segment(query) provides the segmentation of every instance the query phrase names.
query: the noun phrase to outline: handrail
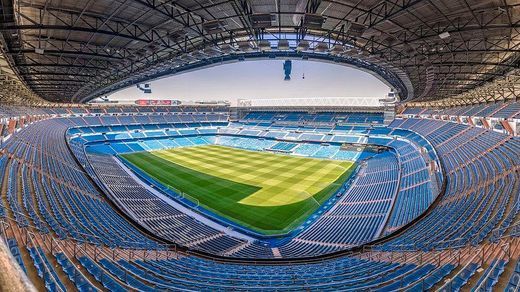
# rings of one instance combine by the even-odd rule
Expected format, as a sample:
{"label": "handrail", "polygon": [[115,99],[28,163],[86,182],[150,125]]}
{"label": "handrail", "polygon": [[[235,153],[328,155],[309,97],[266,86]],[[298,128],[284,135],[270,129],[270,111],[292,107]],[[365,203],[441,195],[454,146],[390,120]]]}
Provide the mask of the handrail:
{"label": "handrail", "polygon": [[90,285],[96,289],[96,291],[100,291],[99,289],[95,288],[96,286],[95,284],[91,282],[87,276],[79,269],[75,266],[74,267],[74,263],[63,249],[60,243],[55,238],[51,237],[51,243],[53,242],[56,244],[54,245],[51,244],[51,250],[50,248],[51,254],[53,254],[55,257],[53,249],[54,248],[57,246],[60,249],[62,253],[71,264],[74,268],[74,274],[75,276],[78,271],[80,274]]}
{"label": "handrail", "polygon": [[[55,288],[61,291],[65,292],[58,283],[62,283],[61,280],[55,278],[54,274],[50,271],[53,271],[54,269],[47,266],[48,261],[45,256],[44,254],[43,258],[37,247],[38,245],[35,244],[34,240],[35,234],[27,230],[26,231],[26,240],[30,242],[32,246],[35,250],[36,257],[37,256],[38,256],[45,270],[44,269],[43,279],[45,279],[45,272],[48,272],[47,273],[55,284]],[[29,246],[28,242],[26,242],[26,246],[28,247]]]}
{"label": "handrail", "polygon": [[[485,286],[488,280],[489,282],[489,278],[490,276],[493,272],[500,262],[500,260],[496,260],[494,264],[488,268],[487,274],[486,274],[484,279],[482,280],[478,286],[474,288],[474,291],[483,291],[481,290],[484,284]],[[501,258],[506,255],[506,251],[502,249],[501,252],[502,256],[497,257],[500,258]],[[511,248],[509,247],[511,246],[507,243],[504,245],[507,246],[507,249]]]}
{"label": "handrail", "polygon": [[[480,256],[480,252],[482,251],[482,248],[476,250],[475,253],[472,258],[468,261],[466,265],[459,270],[454,276],[446,281],[445,284],[440,287],[437,291],[451,291],[451,284],[454,278],[455,278],[461,274],[469,265],[473,263],[474,259]],[[446,288],[450,287],[449,288],[449,289]]]}
{"label": "handrail", "polygon": [[[422,279],[419,279],[409,284],[405,287],[403,287],[399,288],[399,291],[407,291],[410,287],[414,287],[416,285],[420,283],[422,284],[421,287],[422,291],[425,291],[424,286],[424,282],[426,278],[434,274],[437,270],[438,269],[434,269],[433,270],[429,272],[425,275],[420,278]],[[439,251],[438,253],[437,268],[441,266],[442,259],[443,261],[443,254],[447,254],[444,257],[444,258],[449,257],[447,258],[452,257],[451,258],[448,263],[452,263],[452,261],[455,265],[453,266],[458,266],[458,260],[460,260],[457,256],[458,254],[445,253],[444,251]]]}
{"label": "handrail", "polygon": [[[104,272],[103,273],[99,281],[102,285],[103,283],[103,276],[107,276],[129,290],[133,288],[124,282],[120,280],[109,272],[107,272],[105,268],[100,265],[95,261],[91,260],[92,263],[99,269]],[[81,253],[89,259],[90,259],[89,255],[86,252],[86,251],[80,248],[78,249],[74,248],[74,256],[77,257],[77,252]]]}
{"label": "handrail", "polygon": [[[425,263],[424,259],[423,254],[427,255],[431,258],[425,262],[434,262],[437,258],[442,261],[442,256],[447,257],[451,256],[452,260],[456,260],[457,256],[461,255],[459,251],[454,255],[439,251],[436,255],[431,253],[425,252],[421,252],[409,258],[406,258],[406,253],[402,254],[396,253],[400,257],[404,257],[405,262],[410,263],[418,263],[419,266]],[[476,254],[470,259],[468,263],[471,263],[482,252],[481,260],[484,260],[484,254],[488,254],[490,252],[489,249],[495,250],[498,245],[492,245],[480,248],[476,250]],[[50,238],[51,242],[56,243],[63,251],[63,248],[57,240],[51,236],[43,235],[45,239],[46,238]],[[110,258],[110,255],[108,255],[106,249],[102,248],[100,254],[104,255]],[[87,247],[85,244],[71,242],[75,246],[82,246]],[[80,248],[75,250],[79,251],[90,257],[90,256],[86,254],[86,250]],[[30,236],[29,239],[35,247],[34,240],[34,232],[31,238]],[[391,252],[390,255],[386,255],[393,260],[397,259],[391,257],[395,252]],[[471,248],[465,253],[470,253],[475,249]],[[510,236],[509,240],[516,240],[516,238],[511,238]],[[51,249],[52,253],[55,249]],[[64,242],[68,245],[70,243]],[[48,242],[44,240],[44,243]],[[364,256],[368,256],[365,253]],[[509,241],[507,244],[510,245]],[[466,265],[464,268],[468,267]],[[148,280],[145,281],[149,282]]]}
{"label": "handrail", "polygon": [[[97,235],[84,233],[76,230],[75,233],[81,236],[84,239],[75,238],[68,235],[69,234],[68,230],[59,225],[60,230],[66,233],[68,238],[72,239],[78,242],[82,242],[89,243],[95,245],[104,245],[103,238]],[[11,209],[10,207],[5,207],[12,212],[24,217],[24,218],[28,219],[28,223],[27,227],[29,227],[39,232],[40,233],[44,234],[48,233],[32,223],[32,218],[24,214]],[[122,240],[118,240],[122,245],[123,247],[126,243],[128,247],[132,246],[136,246],[135,248],[126,248],[129,249],[140,249],[136,247],[143,244],[139,242],[134,241]],[[171,245],[163,244],[155,242],[154,241],[154,245],[156,249],[166,249],[171,248]],[[10,215],[4,215],[4,217],[0,219],[1,223],[5,218],[9,221],[13,221],[18,224],[18,220],[9,216]],[[92,241],[88,239],[89,237],[93,238],[99,241]],[[49,229],[50,232],[53,229]]]}
{"label": "handrail", "polygon": [[[71,237],[67,237],[59,240],[63,240],[67,239],[71,240],[79,245],[86,244],[90,244],[94,246],[100,247],[113,248],[104,244],[102,240],[97,241],[83,240],[76,238]],[[121,250],[130,253],[137,251],[143,251],[150,250],[151,247],[138,248],[140,242],[126,241],[121,241],[124,243],[128,243],[128,246],[137,246],[133,248],[117,247]],[[50,237],[54,238],[53,236],[30,223],[27,227],[17,227],[23,230],[27,230],[32,233],[37,232],[42,237]],[[152,250],[157,251],[171,252],[176,253],[176,252],[172,246],[163,244],[156,243]],[[13,222],[17,224],[17,220],[6,215],[6,216],[0,219],[0,225],[5,226],[11,226],[5,221]],[[83,235],[88,235],[93,237],[96,239],[100,239],[100,237],[93,235],[77,232],[78,234]],[[2,228],[4,233],[6,228]],[[29,231],[29,227],[31,230],[33,231]]]}

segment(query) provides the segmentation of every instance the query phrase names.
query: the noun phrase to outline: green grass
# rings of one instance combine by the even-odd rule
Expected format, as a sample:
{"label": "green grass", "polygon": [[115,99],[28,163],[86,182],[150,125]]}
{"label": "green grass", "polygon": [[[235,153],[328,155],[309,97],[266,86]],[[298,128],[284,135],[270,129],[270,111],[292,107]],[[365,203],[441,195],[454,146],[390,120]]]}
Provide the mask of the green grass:
{"label": "green grass", "polygon": [[198,200],[200,205],[219,215],[229,219],[262,234],[270,235],[286,233],[297,227],[334,193],[353,172],[354,162],[307,158],[266,152],[250,151],[215,145],[187,147],[149,152],[143,152],[121,155],[126,160],[146,173],[151,177],[165,185],[188,194],[187,198],[193,201]]}

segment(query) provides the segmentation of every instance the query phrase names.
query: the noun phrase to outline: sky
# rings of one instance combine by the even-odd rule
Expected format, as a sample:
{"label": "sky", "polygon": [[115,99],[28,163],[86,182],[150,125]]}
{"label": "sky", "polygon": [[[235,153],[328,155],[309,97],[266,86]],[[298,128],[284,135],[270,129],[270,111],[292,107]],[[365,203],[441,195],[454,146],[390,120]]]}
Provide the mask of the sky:
{"label": "sky", "polygon": [[134,86],[117,92],[109,96],[109,100],[164,99],[193,100],[227,100],[235,104],[237,99],[274,98],[330,97],[371,97],[382,98],[390,91],[389,87],[370,74],[357,69],[335,64],[302,60],[292,60],[292,80],[284,81],[283,60],[261,60],[259,61],[245,61],[221,65],[176,75],[151,82],[152,94],[144,94]]}

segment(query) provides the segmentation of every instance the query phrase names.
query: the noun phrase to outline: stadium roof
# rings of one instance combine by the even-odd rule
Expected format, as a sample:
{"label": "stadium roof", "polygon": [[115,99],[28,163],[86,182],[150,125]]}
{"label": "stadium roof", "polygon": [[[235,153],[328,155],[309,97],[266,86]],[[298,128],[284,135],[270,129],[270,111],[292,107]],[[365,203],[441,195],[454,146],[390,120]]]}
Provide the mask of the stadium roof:
{"label": "stadium roof", "polygon": [[[449,103],[472,103],[517,97],[520,56],[520,0],[493,0],[489,1],[461,0],[397,0],[385,1],[363,0],[258,0],[84,0],[1,0],[2,12],[0,28],[3,53],[22,82],[39,96],[49,101],[82,102],[124,87],[151,79],[220,63],[251,58],[306,58],[343,63],[373,72],[395,89],[403,101],[441,101]],[[472,90],[483,87],[485,91]]]}

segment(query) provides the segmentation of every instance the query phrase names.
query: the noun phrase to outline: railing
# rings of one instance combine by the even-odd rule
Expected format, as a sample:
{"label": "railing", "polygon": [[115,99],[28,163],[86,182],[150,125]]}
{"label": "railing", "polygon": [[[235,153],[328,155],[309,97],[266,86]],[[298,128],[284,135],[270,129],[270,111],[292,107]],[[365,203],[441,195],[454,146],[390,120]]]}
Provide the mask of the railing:
{"label": "railing", "polygon": [[[22,240],[29,246],[43,246],[54,255],[59,252],[63,252],[69,261],[73,263],[69,254],[77,258],[82,254],[92,259],[95,264],[110,277],[120,283],[124,282],[111,275],[108,271],[97,263],[98,259],[105,258],[110,259],[115,262],[120,259],[131,261],[135,259],[150,260],[167,259],[178,259],[178,254],[173,253],[166,251],[159,252],[158,250],[149,251],[137,251],[120,249],[94,245],[86,243],[55,239],[52,235],[29,231],[27,228],[20,228]],[[518,245],[518,238],[507,237],[504,243],[499,245],[493,244],[482,247],[468,247],[463,249],[451,250],[445,250],[434,252],[418,252],[412,255],[395,251],[389,252],[371,252],[352,254],[349,256],[364,258],[374,261],[383,262],[398,262],[404,264],[413,264],[417,266],[422,266],[429,263],[439,266],[443,263],[452,263],[457,266],[464,262],[466,265],[454,277],[458,276],[471,262],[482,262],[486,261],[488,255],[496,254],[498,247],[502,250],[502,256],[510,256],[511,248]],[[141,277],[133,273],[122,268],[126,274],[150,284],[152,287],[165,286],[160,283],[157,283]],[[395,278],[384,282],[378,282],[374,287],[383,285],[402,280],[407,275],[403,275],[399,278]],[[6,230],[11,228],[8,222],[0,221],[2,228],[2,234],[5,238]],[[425,280],[426,276],[419,280],[405,287],[401,287],[403,290]],[[45,266],[46,272],[53,277],[49,267]],[[452,279],[442,287],[448,289]],[[76,271],[81,275],[88,279],[82,271]],[[42,255],[38,254],[42,261],[44,263]],[[132,288],[123,283],[123,287]],[[470,259],[463,261],[471,255]],[[139,255],[134,254],[138,252]]]}
{"label": "railing", "polygon": [[474,260],[478,258],[480,261],[484,261],[483,254],[483,249],[477,249],[474,254],[472,258],[468,261],[466,265],[461,268],[456,274],[437,290],[440,291],[453,291],[452,288],[452,283],[453,279],[454,279],[465,271],[467,267],[469,267],[473,262],[474,264]]}
{"label": "railing", "polygon": [[511,249],[510,243],[505,243],[504,245],[500,245],[501,250],[501,254],[492,266],[488,267],[488,272],[484,280],[480,282],[480,284],[476,287],[475,287],[473,291],[485,291],[485,287],[488,287],[487,283],[491,280],[490,277],[493,273],[500,263],[500,259],[501,259],[507,256],[508,260],[509,258],[509,253],[510,247]]}
{"label": "railing", "polygon": [[[427,264],[436,264],[437,268],[441,267],[446,258],[450,260],[444,264],[454,264],[454,266],[460,265],[461,251],[459,250],[454,253],[443,251],[438,252],[437,255],[433,255],[431,261]],[[425,284],[425,280],[430,276],[438,270],[434,269],[420,279],[409,284],[407,286],[401,287],[397,290],[402,291],[408,291],[411,287],[415,287],[416,285],[421,284],[421,290],[426,292]],[[400,279],[401,280],[405,279],[403,275]],[[425,263],[421,262],[421,266]]]}
{"label": "railing", "polygon": [[[487,281],[490,281],[489,276],[498,265],[501,259],[511,259],[513,253],[515,253],[518,248],[518,238],[506,237],[504,242],[494,244],[490,244],[490,245],[472,249],[467,250],[475,254],[468,260],[466,265],[442,286],[438,291],[452,291],[452,281],[462,273],[464,272],[469,265],[473,263],[477,263],[481,266],[487,261],[489,260],[487,256],[497,254],[498,251],[498,256],[495,257],[496,261],[493,265],[488,268],[489,269],[485,279],[473,290],[477,291],[481,291],[480,289],[486,286]],[[514,251],[512,250],[514,246]]]}
{"label": "railing", "polygon": [[[47,250],[54,256],[59,252],[62,252],[70,263],[74,265],[74,261],[70,258],[69,254],[71,254],[76,258],[82,255],[92,258],[95,265],[113,279],[128,289],[133,288],[118,280],[96,262],[101,258],[107,258],[116,261],[120,259],[124,259],[130,261],[136,259],[146,260],[173,259],[179,259],[179,255],[175,252],[167,249],[163,250],[156,249],[150,250],[128,250],[108,247],[100,244],[98,245],[87,242],[64,240],[59,240],[49,234],[42,233],[38,230],[31,231],[27,228],[17,228],[24,246],[37,248],[38,247],[43,247]],[[35,255],[39,258],[44,268],[44,277],[49,276],[52,281],[56,284],[56,289],[63,291],[58,284],[59,279],[56,279],[51,271],[52,267],[48,267],[45,260],[37,249]],[[13,227],[4,220],[13,221],[15,220],[8,218],[1,218],[0,223],[2,238],[7,239],[7,230]],[[80,274],[94,287],[96,287],[81,270],[74,266],[75,272]],[[99,281],[103,284],[103,278]],[[135,255],[139,252],[139,256]]]}
{"label": "railing", "polygon": [[[61,281],[55,277],[54,273],[51,271],[54,271],[54,268],[48,266],[48,261],[45,255],[42,256],[39,249],[38,250],[39,245],[35,243],[35,234],[31,232],[26,230],[26,234],[25,238],[26,242],[24,244],[27,248],[31,245],[34,249],[34,255],[38,257],[44,269],[42,277],[46,283],[46,275],[48,276],[55,285],[55,289],[65,292],[60,285]],[[47,287],[47,282],[46,285]]]}
{"label": "railing", "polygon": [[[70,253],[68,244],[65,242],[58,242],[55,238],[49,237],[43,237],[43,244],[50,252],[54,256],[60,251],[73,266],[74,268],[74,279],[79,274],[93,287],[96,287],[96,284],[92,283],[89,279],[79,268],[74,265],[74,261],[67,255]],[[101,274],[102,275],[99,281],[102,285],[105,275],[106,275],[123,286],[128,289],[132,288],[124,283],[120,282],[117,278],[113,276],[97,264],[97,258],[95,252],[93,263],[101,270],[105,272]],[[87,244],[73,244],[72,253],[77,260],[79,257],[80,252],[89,258],[91,257],[87,253]],[[96,288],[96,291],[102,291]],[[83,246],[83,248],[80,247]]]}
{"label": "railing", "polygon": [[[163,244],[155,242],[149,246],[141,242],[122,240],[118,240],[119,246],[116,246],[115,241],[111,241],[115,244],[111,246],[106,245],[101,237],[96,235],[83,233],[76,230],[75,233],[81,236],[81,238],[72,237],[68,236],[62,240],[69,239],[80,244],[90,244],[96,246],[104,246],[108,248],[112,248],[117,247],[122,249],[131,251],[134,250],[141,250],[166,251],[170,251],[174,253],[177,253],[176,245],[167,244]],[[19,230],[32,230],[31,232],[37,233],[43,236],[49,236],[50,233],[34,225],[31,218],[19,212],[18,214],[25,217],[29,222],[28,227],[20,227]],[[0,218],[0,224],[5,226],[10,227],[10,223],[14,223],[18,226],[18,222],[17,220],[6,215],[2,218]],[[67,230],[60,226],[58,227],[66,234],[70,233]],[[4,233],[7,228],[3,228],[2,232]],[[17,212],[9,208],[6,209]],[[93,239],[95,240],[89,240],[89,238]],[[49,229],[50,232],[53,229]]]}
{"label": "railing", "polygon": [[32,284],[25,273],[23,272],[21,268],[15,260],[14,257],[10,257],[11,252],[8,243],[7,230],[10,229],[9,224],[3,221],[0,221],[1,234],[0,237],[0,254],[1,259],[0,264],[0,272],[1,270],[0,281],[4,284],[8,284],[10,289],[13,291],[36,291],[35,287]]}

